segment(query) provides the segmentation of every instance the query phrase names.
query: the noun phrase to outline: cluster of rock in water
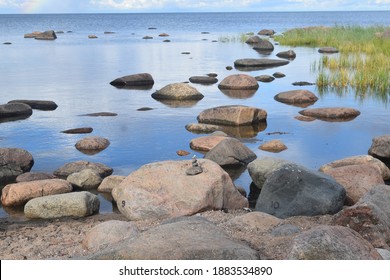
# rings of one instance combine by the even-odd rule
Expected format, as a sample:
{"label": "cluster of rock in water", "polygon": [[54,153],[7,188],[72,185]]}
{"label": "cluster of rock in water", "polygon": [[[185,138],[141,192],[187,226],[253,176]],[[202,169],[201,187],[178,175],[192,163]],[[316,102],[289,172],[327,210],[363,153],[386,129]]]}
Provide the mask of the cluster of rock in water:
{"label": "cluster of rock in water", "polygon": [[[227,132],[247,126],[261,128],[266,123],[267,112],[263,109],[238,105],[216,107],[205,110],[197,116],[198,123],[186,125],[186,129],[193,132],[215,134],[197,138],[190,142],[191,149],[205,151],[204,159],[157,162],[145,165],[125,177],[112,175],[113,169],[102,164],[83,161],[69,163],[49,174],[29,173],[34,162],[30,152],[20,149],[0,148],[0,183],[5,186],[2,191],[1,201],[4,207],[23,206],[27,218],[56,218],[66,216],[84,217],[99,212],[99,201],[96,195],[91,193],[91,189],[111,193],[120,212],[131,221],[174,219],[144,233],[139,233],[130,223],[113,221],[93,229],[86,239],[86,247],[97,249],[92,259],[114,259],[118,258],[139,259],[188,259],[205,258],[228,259],[257,259],[263,255],[244,244],[231,240],[207,220],[197,217],[189,217],[208,210],[223,210],[246,209],[253,212],[242,216],[236,221],[231,221],[233,227],[242,226],[254,231],[253,224],[261,224],[257,231],[268,231],[274,236],[282,236],[291,242],[290,250],[284,257],[292,259],[380,259],[387,254],[390,244],[390,187],[384,183],[390,179],[390,170],[386,165],[390,160],[390,134],[375,138],[367,155],[352,157],[333,162],[321,167],[319,171],[310,170],[295,163],[270,157],[260,158],[240,141]],[[188,83],[173,83],[157,91],[151,96],[161,102],[180,101],[196,101],[205,97]],[[340,121],[351,120],[361,113],[351,108],[318,108],[301,110],[297,119],[307,121],[318,119],[328,121]],[[217,87],[226,94],[246,94],[255,92],[259,87],[257,78],[244,74],[236,74],[224,78]],[[294,90],[277,94],[274,100],[305,108],[315,103],[318,98],[311,92],[304,90]],[[147,72],[118,78],[111,82],[113,86],[124,88],[153,88],[154,78]],[[19,100],[0,106],[0,119],[31,115],[36,102]],[[241,59],[234,63],[236,68],[259,68],[286,64],[296,56],[292,51],[278,55],[288,60],[264,59]],[[306,231],[283,221],[296,217],[327,217],[329,223]],[[76,148],[93,153],[108,147],[109,139],[88,137],[76,142]],[[235,172],[247,168],[253,181],[249,195],[233,183]],[[251,43],[256,51],[272,51],[273,47],[256,35]],[[194,83],[217,83],[216,74],[203,77],[195,76],[189,80]],[[97,245],[93,241],[100,240],[107,231],[108,227],[112,236],[111,243]],[[92,132],[92,128],[77,128],[64,132],[69,133]],[[18,115],[8,115],[13,109],[25,112]],[[149,244],[149,250],[139,250],[141,244]],[[170,255],[165,255],[165,248],[170,248]],[[95,115],[112,115],[104,112]],[[123,231],[128,231],[129,235],[122,235]],[[177,154],[188,154],[184,150]]]}

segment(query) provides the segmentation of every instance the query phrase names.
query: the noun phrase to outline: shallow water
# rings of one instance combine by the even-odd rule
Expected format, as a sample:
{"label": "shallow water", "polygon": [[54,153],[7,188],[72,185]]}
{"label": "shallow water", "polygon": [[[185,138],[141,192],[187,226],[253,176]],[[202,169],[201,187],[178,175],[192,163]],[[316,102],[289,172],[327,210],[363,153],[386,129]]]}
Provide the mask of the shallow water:
{"label": "shallow water", "polygon": [[[315,86],[296,87],[290,84],[297,81],[315,82],[315,74],[310,72],[310,65],[321,56],[315,48],[293,48],[298,57],[289,64],[276,68],[245,72],[253,76],[283,72],[287,76],[269,83],[260,83],[260,88],[252,95],[246,98],[232,97],[221,92],[216,84],[207,86],[191,84],[206,96],[195,104],[163,104],[150,97],[153,92],[170,83],[188,81],[189,77],[216,72],[220,81],[229,74],[244,73],[235,69],[229,71],[224,68],[240,58],[253,58],[264,57],[249,46],[238,42],[212,42],[224,36],[234,36],[241,32],[256,32],[263,28],[273,28],[279,32],[291,27],[314,25],[332,25],[340,22],[340,15],[332,13],[322,13],[311,15],[307,13],[288,13],[250,14],[223,14],[107,15],[46,15],[42,16],[0,15],[0,42],[10,41],[13,45],[1,45],[0,57],[1,97],[2,104],[14,99],[38,99],[55,101],[59,107],[54,111],[35,111],[29,119],[19,121],[0,123],[0,147],[20,147],[31,152],[35,161],[32,172],[51,172],[69,161],[86,160],[103,163],[114,168],[114,175],[127,175],[144,164],[164,160],[190,159],[193,154],[202,157],[200,153],[189,150],[190,139],[200,136],[186,131],[185,125],[196,121],[197,115],[203,110],[214,106],[238,104],[262,108],[269,113],[265,130],[241,140],[259,156],[274,156],[294,161],[314,169],[330,161],[353,155],[366,154],[373,137],[389,133],[389,107],[379,99],[370,97],[360,101],[353,92],[340,96],[333,91],[321,96]],[[272,99],[277,93],[298,88],[309,89],[321,98],[311,107],[347,106],[361,110],[361,115],[351,122],[303,122],[293,119],[302,108],[282,104]],[[93,135],[109,138],[111,144],[107,149],[95,155],[85,155],[74,148],[75,143],[87,135],[70,135],[59,133],[63,130],[87,126],[93,127]],[[154,77],[155,83],[152,89],[144,90],[117,89],[108,83],[118,77],[147,71]],[[24,33],[46,29],[65,30],[55,41],[40,41],[22,38]],[[278,154],[267,153],[258,149],[261,142],[280,138],[289,148]],[[362,16],[357,24],[389,24],[386,20],[389,14],[378,12],[375,17]],[[248,190],[251,182],[248,172],[244,172],[235,182]],[[118,113],[117,117],[88,117],[79,115],[104,111]],[[115,209],[110,201],[101,195],[101,212],[110,212]],[[275,58],[277,52],[291,49],[287,46],[275,45],[275,50],[267,57]],[[359,20],[347,13],[342,19],[349,25]],[[191,151],[191,155],[181,159],[175,152],[181,149]],[[9,209],[0,208],[0,217],[8,216]],[[153,107],[152,111],[136,111],[142,107]],[[96,34],[99,39],[87,39],[88,34]],[[170,34],[168,38],[157,37],[162,32]],[[153,36],[154,40],[142,40],[145,35]],[[269,134],[273,132],[287,132],[281,135]],[[103,31],[115,31],[106,36]],[[164,39],[170,39],[171,43],[163,43]],[[158,29],[147,29],[152,26]]]}

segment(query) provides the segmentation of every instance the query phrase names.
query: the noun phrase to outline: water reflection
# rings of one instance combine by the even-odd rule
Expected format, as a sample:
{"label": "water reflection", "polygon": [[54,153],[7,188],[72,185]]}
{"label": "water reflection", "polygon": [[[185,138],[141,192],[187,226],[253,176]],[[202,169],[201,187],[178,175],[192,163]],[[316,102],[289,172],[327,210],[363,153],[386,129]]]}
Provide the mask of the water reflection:
{"label": "water reflection", "polygon": [[252,97],[257,91],[257,89],[244,90],[226,89],[220,89],[221,92],[227,96],[234,99],[246,99]]}
{"label": "water reflection", "polygon": [[264,121],[255,124],[242,126],[230,126],[218,125],[222,128],[220,129],[227,134],[232,137],[239,138],[252,138],[257,136],[259,132],[264,131],[267,127],[267,123],[268,122]]}
{"label": "water reflection", "polygon": [[162,99],[158,99],[159,102],[169,107],[174,108],[190,108],[195,106],[200,100],[180,100]]}

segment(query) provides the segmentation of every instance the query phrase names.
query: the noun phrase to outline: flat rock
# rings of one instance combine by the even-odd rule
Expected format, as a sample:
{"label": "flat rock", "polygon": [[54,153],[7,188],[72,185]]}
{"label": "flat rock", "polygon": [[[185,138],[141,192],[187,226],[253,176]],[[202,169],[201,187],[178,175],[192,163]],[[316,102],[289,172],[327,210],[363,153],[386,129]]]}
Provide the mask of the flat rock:
{"label": "flat rock", "polygon": [[101,137],[94,136],[90,137],[86,137],[79,140],[75,145],[76,149],[83,152],[87,152],[88,153],[89,151],[94,152],[99,152],[105,149],[110,145],[110,141],[108,139]]}
{"label": "flat rock", "polygon": [[50,30],[46,31],[37,33],[34,37],[34,39],[39,40],[53,40],[57,39],[56,33],[53,30]]}
{"label": "flat rock", "polygon": [[70,129],[62,131],[60,132],[67,134],[88,134],[93,132],[93,128],[89,127],[81,127],[83,128],[78,128]]}
{"label": "flat rock", "polygon": [[239,166],[245,166],[252,161],[256,159],[256,154],[254,153],[246,146],[237,139],[233,138],[228,138],[221,141],[205,155],[205,159],[211,160],[215,162],[219,165],[224,167]]}
{"label": "flat rock", "polygon": [[40,34],[41,33],[43,32],[40,31],[35,31],[31,33],[24,34],[24,38],[34,38]]}
{"label": "flat rock", "polygon": [[77,161],[73,162],[67,163],[62,166],[56,170],[55,170],[53,174],[60,178],[62,178],[66,179],[70,174],[82,171],[84,169],[92,169],[98,172],[102,178],[104,178],[112,174],[113,173],[113,169],[101,163],[97,163],[86,161]]}
{"label": "flat rock", "polygon": [[293,82],[292,85],[295,86],[307,86],[316,85],[316,83],[314,83],[303,81],[296,81],[298,82]]}
{"label": "flat rock", "polygon": [[191,140],[190,144],[190,148],[194,150],[200,151],[207,152],[213,148],[223,140],[227,138],[228,137],[222,136],[202,136],[204,137],[199,137]]}
{"label": "flat rock", "polygon": [[171,100],[201,100],[204,96],[204,95],[200,93],[197,89],[185,83],[173,83],[175,84],[170,84],[166,86],[152,94],[153,98],[158,100],[162,99],[162,100],[166,99]]}
{"label": "flat rock", "polygon": [[293,105],[295,105],[299,107],[306,107],[311,105],[315,103],[318,99],[318,97],[313,93],[307,90],[292,90],[290,91],[282,92],[276,95],[275,95],[274,99],[277,101],[288,104]]}
{"label": "flat rock", "polygon": [[361,114],[358,110],[352,108],[336,107],[334,108],[320,108],[306,109],[299,112],[301,114],[305,116],[313,117],[320,120],[327,121],[335,121],[333,122],[342,121],[350,121],[354,119]]}
{"label": "flat rock", "polygon": [[24,208],[24,213],[27,218],[33,218],[50,219],[64,217],[84,217],[92,215],[99,212],[100,202],[97,196],[89,192],[74,192],[72,193],[60,194],[43,197],[34,198],[27,203]]}
{"label": "flat rock", "polygon": [[132,222],[121,221],[115,220],[111,220],[99,224],[95,226],[87,232],[82,244],[84,248],[92,252],[95,252],[110,247],[119,242],[122,242],[126,239],[133,238],[137,237],[140,233],[136,225]]}
{"label": "flat rock", "polygon": [[365,240],[356,232],[346,227],[336,226],[319,226],[317,227],[302,233],[294,239],[292,248],[288,256],[288,259],[293,260],[381,260],[382,258],[371,244]]}
{"label": "flat rock", "polygon": [[282,78],[286,76],[284,73],[279,72],[275,72],[274,74],[273,72],[273,77],[278,78]]}
{"label": "flat rock", "polygon": [[234,66],[238,69],[247,70],[258,70],[275,67],[286,65],[290,62],[287,60],[273,59],[259,58],[261,59],[252,58],[248,58],[246,59],[239,59],[234,62]]}
{"label": "flat rock", "polygon": [[9,184],[4,187],[2,191],[1,201],[3,206],[16,206],[25,204],[28,201],[34,198],[38,197],[51,195],[70,192],[72,188],[71,184],[64,180],[60,179],[50,179],[46,180],[42,180]]}
{"label": "flat rock", "polygon": [[336,48],[332,47],[322,47],[318,49],[318,52],[321,53],[330,54],[337,53],[340,51]]}
{"label": "flat rock", "polygon": [[145,86],[153,86],[154,84],[154,80],[151,74],[147,73],[138,73],[140,74],[136,74],[124,76],[116,79],[110,82],[110,84],[116,87],[120,88],[130,86],[130,87]]}
{"label": "flat rock", "polygon": [[267,111],[257,108],[238,105],[233,105],[231,106],[224,106],[216,107],[204,110],[199,114],[197,118],[199,123],[203,123],[221,125],[229,125],[233,126],[248,125],[266,121],[267,115]]}
{"label": "flat rock", "polygon": [[368,192],[377,185],[384,184],[384,181],[380,172],[377,168],[369,164],[361,164],[357,165],[349,165],[341,167],[335,168],[330,169],[324,172],[332,177],[341,185],[345,188],[347,196],[346,203],[348,205],[353,205]]}
{"label": "flat rock", "polygon": [[95,113],[91,113],[80,115],[82,116],[99,117],[111,117],[119,115],[117,113],[109,112],[97,112]]}
{"label": "flat rock", "polygon": [[127,176],[112,175],[103,179],[103,180],[99,186],[98,189],[99,192],[102,192],[111,193],[113,189],[121,183],[126,177]]}
{"label": "flat rock", "polygon": [[301,115],[297,115],[299,116],[295,116],[294,118],[300,121],[309,122],[311,122],[317,119],[315,118]]}
{"label": "flat rock", "polygon": [[191,215],[208,210],[227,209],[238,209],[249,206],[246,198],[241,195],[234,185],[228,174],[217,164],[209,160],[200,159],[197,163],[203,170],[208,170],[197,175],[189,176],[185,172],[192,167],[192,161],[188,160],[182,161],[170,161],[158,162],[145,165],[132,173],[118,186],[113,189],[112,194],[114,199],[117,203],[119,211],[123,214],[130,220],[159,219],[174,217]]}
{"label": "flat rock", "polygon": [[29,172],[34,164],[34,160],[32,155],[27,151],[23,149],[17,148],[0,148],[0,185],[4,185],[4,184],[12,182],[20,175],[26,172]]}
{"label": "flat rock", "polygon": [[19,119],[27,118],[33,114],[32,109],[29,105],[22,103],[8,103],[10,104],[6,104],[0,105],[0,122],[1,122],[14,119]]}
{"label": "flat rock", "polygon": [[234,218],[229,220],[227,224],[229,227],[245,229],[246,230],[256,232],[257,234],[261,233],[265,233],[269,231],[283,221],[283,220],[269,214],[261,212],[255,211]]}
{"label": "flat rock", "polygon": [[67,178],[67,181],[71,183],[74,187],[77,187],[83,189],[97,189],[98,187],[101,183],[103,179],[100,176],[98,172],[92,169],[84,169],[79,172],[74,173],[70,174]]}
{"label": "flat rock", "polygon": [[221,127],[217,125],[208,124],[190,123],[192,124],[187,124],[185,127],[188,131],[196,133],[210,133],[221,130]]}
{"label": "flat rock", "polygon": [[55,179],[57,178],[55,175],[47,173],[37,172],[26,172],[16,177],[16,181],[17,183],[22,182],[27,182],[40,180],[51,179]]}
{"label": "flat rock", "polygon": [[91,256],[90,259],[111,260],[165,260],[167,259],[176,260],[252,260],[259,259],[257,251],[242,243],[231,240],[228,235],[224,233],[217,226],[203,218],[199,217],[182,217],[182,218],[154,227],[140,234],[138,237],[127,239],[105,250],[99,252]]}
{"label": "flat rock", "polygon": [[272,81],[276,79],[272,76],[268,75],[259,75],[261,76],[257,76],[254,78],[258,81],[266,83],[272,82]]}
{"label": "flat rock", "polygon": [[214,77],[208,76],[193,76],[189,78],[189,80],[191,83],[200,84],[214,84],[218,82],[218,79]]}
{"label": "flat rock", "polygon": [[191,153],[185,150],[177,150],[176,153],[177,155],[183,157],[191,154]]}
{"label": "flat rock", "polygon": [[280,218],[285,218],[293,216],[314,216],[319,215],[334,214],[338,212],[342,209],[346,195],[345,189],[331,177],[318,171],[312,171],[295,164],[286,164],[270,174],[266,180],[263,186],[255,207],[256,211],[264,212]]}
{"label": "flat rock", "polygon": [[286,160],[273,157],[262,157],[256,159],[250,163],[248,165],[248,170],[249,174],[257,188],[261,189],[269,175],[284,165],[288,163],[293,163],[291,162]]}
{"label": "flat rock", "polygon": [[381,248],[388,248],[390,244],[389,238],[390,234],[390,186],[386,185],[378,185],[373,188],[367,193],[354,205],[344,209],[333,217],[333,224],[350,228],[356,231],[365,239],[371,243],[374,247]]}
{"label": "flat rock", "polygon": [[50,111],[55,110],[58,106],[54,101],[42,100],[13,100],[8,102],[9,104],[12,103],[21,103],[29,105],[32,109],[34,109],[46,111]]}
{"label": "flat rock", "polygon": [[259,149],[270,152],[277,153],[281,152],[287,149],[287,146],[280,140],[275,139],[277,140],[272,140],[268,141],[261,145],[260,145]]}
{"label": "flat rock", "polygon": [[368,152],[368,154],[372,156],[380,159],[384,159],[386,161],[390,160],[390,134],[386,135],[384,135],[373,138],[371,146]]}
{"label": "flat rock", "polygon": [[390,169],[381,161],[369,155],[356,155],[358,156],[354,156],[336,160],[321,166],[319,169],[319,171],[326,173],[330,170],[336,168],[352,165],[359,165],[364,164],[362,165],[368,164],[375,167],[381,174],[384,181],[385,180],[389,180],[390,178]]}

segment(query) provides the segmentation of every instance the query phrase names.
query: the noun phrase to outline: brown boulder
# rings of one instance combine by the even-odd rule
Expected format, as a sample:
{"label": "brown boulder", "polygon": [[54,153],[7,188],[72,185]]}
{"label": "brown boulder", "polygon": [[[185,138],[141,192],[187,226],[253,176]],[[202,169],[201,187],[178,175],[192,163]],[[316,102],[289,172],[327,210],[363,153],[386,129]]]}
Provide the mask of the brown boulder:
{"label": "brown boulder", "polygon": [[149,86],[153,86],[154,82],[154,80],[151,74],[147,73],[138,73],[140,74],[136,74],[124,76],[116,79],[110,82],[110,84],[116,87],[132,87],[132,86],[136,87]]}
{"label": "brown boulder", "polygon": [[186,161],[167,161],[154,163],[145,165],[129,175],[121,184],[113,189],[112,193],[113,197],[117,203],[119,211],[131,220],[157,219],[190,215],[208,210],[215,209],[237,209],[249,206],[246,198],[241,195],[235,187],[229,175],[217,164],[209,160],[198,160],[198,164],[204,171],[197,175],[190,176],[186,174],[187,170],[192,167],[192,162],[188,160]]}
{"label": "brown boulder", "polygon": [[64,180],[60,179],[49,179],[45,180],[41,180],[28,182],[24,182],[12,184],[5,186],[2,191],[1,201],[3,206],[12,206],[23,205],[28,201],[34,198],[38,197],[51,195],[56,194],[66,193],[72,191],[72,187],[70,183]]}
{"label": "brown boulder", "polygon": [[280,140],[272,140],[262,144],[259,148],[259,149],[270,152],[278,153],[282,151],[287,149],[287,146]]}
{"label": "brown boulder", "polygon": [[16,177],[25,172],[30,171],[34,163],[33,157],[29,152],[23,149],[15,148],[0,148],[0,184],[5,184],[14,181]]}
{"label": "brown boulder", "polygon": [[126,177],[126,176],[111,175],[103,179],[103,180],[99,186],[98,189],[99,192],[104,192],[111,193],[113,189],[121,183]]}
{"label": "brown boulder", "polygon": [[197,138],[191,140],[190,145],[191,149],[199,151],[207,152],[213,148],[223,140],[227,138],[228,137],[222,136],[205,136]]}
{"label": "brown boulder", "polygon": [[197,89],[185,83],[174,83],[168,85],[164,87],[152,94],[152,98],[159,100],[201,100],[204,96],[204,95],[200,93]]}
{"label": "brown boulder", "polygon": [[387,160],[385,161],[390,161],[390,134],[386,135],[384,135],[377,137],[373,138],[371,147],[370,148],[368,152],[368,154],[369,154],[377,158]]}
{"label": "brown boulder", "polygon": [[95,163],[87,161],[75,161],[77,162],[73,162],[67,163],[61,167],[54,171],[54,175],[58,176],[57,177],[66,179],[70,174],[82,171],[84,169],[92,169],[97,171],[102,178],[104,178],[112,174],[113,173],[113,169],[112,168],[100,163]]}
{"label": "brown boulder", "polygon": [[219,89],[224,89],[243,90],[247,90],[258,89],[259,87],[257,80],[253,77],[245,74],[234,74],[236,75],[231,75],[223,79],[219,85],[218,84]]}
{"label": "brown boulder", "polygon": [[39,173],[41,172],[36,173],[30,172],[26,172],[16,177],[16,181],[17,183],[21,182],[25,182],[41,180],[50,179],[56,179],[57,177],[55,175],[46,173]]}
{"label": "brown boulder", "polygon": [[299,107],[306,107],[311,105],[315,103],[318,99],[318,97],[314,95],[315,94],[307,90],[292,90],[290,91],[282,92],[276,95],[274,98],[277,101],[288,104],[295,105]]}
{"label": "brown boulder", "polygon": [[354,119],[361,114],[358,110],[352,108],[348,108],[336,107],[334,108],[322,108],[306,109],[299,112],[301,114],[305,116],[313,117],[324,121],[335,121],[333,122],[342,121],[350,121]]}
{"label": "brown boulder", "polygon": [[110,145],[110,141],[108,139],[100,137],[92,136],[94,137],[86,137],[78,141],[75,145],[76,149],[83,152],[87,153],[92,152],[92,153],[97,152],[99,152],[105,149]]}
{"label": "brown boulder", "polygon": [[346,205],[352,205],[354,204],[375,186],[380,184],[384,184],[384,182],[381,174],[377,168],[369,164],[361,164],[359,165],[351,165],[335,168],[329,169],[323,172],[332,177],[340,184],[345,188],[347,197],[346,198]]}
{"label": "brown boulder", "polygon": [[248,125],[266,121],[267,116],[267,112],[261,109],[257,108],[237,105],[231,106],[223,106],[207,109],[200,113],[197,118],[198,122],[202,123],[222,125],[229,125],[233,126]]}

